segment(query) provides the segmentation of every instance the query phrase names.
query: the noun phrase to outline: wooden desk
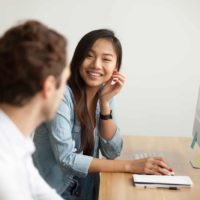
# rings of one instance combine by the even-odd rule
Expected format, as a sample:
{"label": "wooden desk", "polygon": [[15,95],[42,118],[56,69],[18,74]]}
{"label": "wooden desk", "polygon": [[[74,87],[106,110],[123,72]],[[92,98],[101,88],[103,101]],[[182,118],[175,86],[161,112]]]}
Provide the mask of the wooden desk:
{"label": "wooden desk", "polygon": [[158,200],[200,200],[200,170],[192,168],[189,161],[200,153],[199,147],[196,147],[193,151],[190,147],[191,142],[191,138],[163,137],[136,136],[127,136],[123,136],[124,140],[124,145],[122,153],[119,159],[131,159],[133,151],[160,151],[164,153],[165,159],[170,166],[174,169],[176,175],[185,175],[190,176],[194,184],[194,186],[190,189],[171,190],[167,189],[152,189],[136,188],[133,184],[132,178],[132,174],[120,173],[101,173],[100,189],[99,196],[99,200],[143,200],[147,199]]}

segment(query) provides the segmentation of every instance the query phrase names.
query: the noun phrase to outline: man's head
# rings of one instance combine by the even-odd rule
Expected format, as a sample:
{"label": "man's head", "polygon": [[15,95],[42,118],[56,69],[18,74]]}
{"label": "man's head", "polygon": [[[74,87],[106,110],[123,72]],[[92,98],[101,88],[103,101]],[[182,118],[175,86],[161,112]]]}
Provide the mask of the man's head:
{"label": "man's head", "polygon": [[67,43],[64,37],[55,31],[36,21],[28,21],[23,24],[19,25],[8,30],[0,39],[0,104],[5,104],[18,107],[22,107],[29,103],[36,95],[41,94],[46,102],[46,109],[49,109],[47,118],[51,118],[52,114],[56,108],[60,98],[61,98],[65,83],[69,75],[69,71],[66,67],[67,63],[66,58],[66,49]]}

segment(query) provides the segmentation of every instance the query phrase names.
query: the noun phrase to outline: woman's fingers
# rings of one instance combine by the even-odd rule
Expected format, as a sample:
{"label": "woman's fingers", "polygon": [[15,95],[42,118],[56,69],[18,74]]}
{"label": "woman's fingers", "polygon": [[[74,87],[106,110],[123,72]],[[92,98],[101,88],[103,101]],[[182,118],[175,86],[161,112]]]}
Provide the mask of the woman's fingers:
{"label": "woman's fingers", "polygon": [[123,82],[125,82],[125,76],[124,76],[121,74],[115,74],[111,76],[113,77],[111,78],[121,80]]}
{"label": "woman's fingers", "polygon": [[154,162],[159,166],[162,168],[169,170],[170,168],[164,161],[162,158],[153,158],[155,159]]}
{"label": "woman's fingers", "polygon": [[145,172],[146,173],[150,174],[163,175],[168,175],[169,171],[170,168],[168,166],[164,161],[162,158],[158,157],[156,158],[148,158],[145,166],[146,167]]}
{"label": "woman's fingers", "polygon": [[154,175],[164,175],[158,171],[157,170],[152,168],[153,169],[148,169],[148,172],[145,174]]}

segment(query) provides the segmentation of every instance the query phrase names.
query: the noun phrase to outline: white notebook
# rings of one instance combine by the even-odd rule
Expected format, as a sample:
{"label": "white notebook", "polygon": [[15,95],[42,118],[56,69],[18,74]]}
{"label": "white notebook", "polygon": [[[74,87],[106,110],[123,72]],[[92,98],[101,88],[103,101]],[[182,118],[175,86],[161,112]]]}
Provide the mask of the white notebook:
{"label": "white notebook", "polygon": [[173,176],[159,175],[139,175],[135,174],[133,175],[133,179],[135,186],[137,186],[147,188],[166,188],[173,189],[184,188],[188,188],[192,187],[193,183],[190,177],[188,176]]}

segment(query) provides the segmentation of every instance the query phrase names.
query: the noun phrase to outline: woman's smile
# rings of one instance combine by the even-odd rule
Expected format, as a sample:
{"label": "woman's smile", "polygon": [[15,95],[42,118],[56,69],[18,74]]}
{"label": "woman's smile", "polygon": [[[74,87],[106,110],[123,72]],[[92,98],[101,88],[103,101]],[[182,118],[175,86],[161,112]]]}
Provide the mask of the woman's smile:
{"label": "woman's smile", "polygon": [[87,70],[86,72],[88,76],[88,77],[93,79],[94,78],[95,79],[103,76],[103,73],[97,71],[91,70]]}

